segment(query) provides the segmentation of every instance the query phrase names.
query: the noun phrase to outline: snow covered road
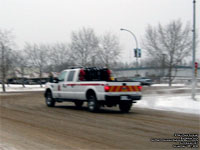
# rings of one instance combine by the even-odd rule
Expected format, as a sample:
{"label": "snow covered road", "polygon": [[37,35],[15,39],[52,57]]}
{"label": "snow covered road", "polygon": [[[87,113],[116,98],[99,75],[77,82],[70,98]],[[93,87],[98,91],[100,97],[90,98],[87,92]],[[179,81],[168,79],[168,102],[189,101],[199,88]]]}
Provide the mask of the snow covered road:
{"label": "snow covered road", "polygon": [[[168,87],[165,85],[155,85],[151,87],[144,87],[143,96],[142,100],[132,106],[134,107],[145,108],[159,110],[167,111],[171,111],[185,113],[196,114],[200,116],[200,92],[198,95],[199,90],[200,90],[198,86],[198,88],[196,97],[196,101],[192,100],[191,97],[190,91],[190,87],[184,86],[183,84],[179,84],[177,85],[173,85],[173,87]],[[9,85],[7,88],[8,93],[7,94],[11,92],[21,92],[40,91],[44,91],[45,89],[45,85],[42,86],[44,87],[40,87],[40,85],[27,85],[24,87],[21,85]],[[2,89],[0,84],[0,92],[2,92]]]}
{"label": "snow covered road", "polygon": [[[183,113],[179,113],[171,111],[164,111],[149,109],[154,107],[158,104],[149,103],[154,106],[146,105],[149,107],[145,108],[145,106],[139,103],[143,103],[146,101],[153,101],[156,99],[162,101],[165,97],[157,95],[160,99],[151,95],[145,95],[143,100],[137,104],[143,106],[143,108],[133,107],[129,114],[120,113],[118,108],[102,108],[99,113],[91,113],[87,111],[87,106],[85,103],[82,109],[77,109],[73,103],[57,103],[54,108],[45,107],[45,100],[43,96],[43,92],[24,92],[16,93],[2,94],[0,96],[0,150],[64,150],[68,149],[73,150],[119,150],[123,149],[130,150],[158,150],[165,149],[169,150],[174,149],[173,145],[179,143],[173,142],[152,142],[152,139],[156,138],[167,139],[178,138],[174,136],[175,133],[182,134],[199,134],[200,117],[198,115]],[[169,101],[177,101],[178,99],[173,99],[173,95]]]}

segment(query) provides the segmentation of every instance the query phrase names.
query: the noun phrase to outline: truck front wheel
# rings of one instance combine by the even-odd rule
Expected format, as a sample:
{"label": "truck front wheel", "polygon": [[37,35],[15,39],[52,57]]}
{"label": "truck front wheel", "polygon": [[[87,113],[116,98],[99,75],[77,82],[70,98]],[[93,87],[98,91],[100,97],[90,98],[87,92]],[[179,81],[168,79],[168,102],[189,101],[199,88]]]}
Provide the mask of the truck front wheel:
{"label": "truck front wheel", "polygon": [[91,112],[97,112],[99,110],[100,106],[98,103],[98,102],[95,95],[94,94],[90,94],[88,97],[88,110]]}
{"label": "truck front wheel", "polygon": [[120,102],[119,107],[121,112],[124,113],[128,113],[130,110],[132,106],[132,101],[123,101],[125,102]]}
{"label": "truck front wheel", "polygon": [[49,91],[47,91],[45,98],[46,102],[45,100],[47,106],[50,107],[54,107],[55,105],[55,101],[52,96],[52,93]]}

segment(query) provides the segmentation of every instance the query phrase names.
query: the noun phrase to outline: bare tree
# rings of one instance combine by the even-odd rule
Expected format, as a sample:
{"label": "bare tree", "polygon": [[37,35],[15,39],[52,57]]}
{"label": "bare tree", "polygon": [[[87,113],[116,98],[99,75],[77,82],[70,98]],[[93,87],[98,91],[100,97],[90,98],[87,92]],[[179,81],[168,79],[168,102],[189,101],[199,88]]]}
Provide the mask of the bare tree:
{"label": "bare tree", "polygon": [[25,87],[25,79],[24,81],[25,77],[25,71],[28,66],[28,59],[25,54],[23,50],[15,50],[13,53],[13,57],[16,59],[13,59],[14,64],[13,67],[13,71],[16,71],[17,68],[17,72],[21,75],[20,76],[22,79],[22,86]]}
{"label": "bare tree", "polygon": [[109,33],[105,33],[107,34],[104,34],[100,41],[100,51],[98,53],[99,58],[101,62],[104,65],[102,66],[110,67],[110,65],[116,63],[116,62],[119,57],[121,48],[120,47],[119,40],[116,35]]}
{"label": "bare tree", "polygon": [[98,48],[99,41],[97,36],[95,34],[93,29],[89,28],[83,28],[83,29],[77,32],[72,32],[71,40],[71,44],[70,47],[73,54],[73,58],[77,61],[75,62],[77,65],[86,66],[90,65],[94,59],[95,59]]}
{"label": "bare tree", "polygon": [[[145,38],[143,40],[143,46],[147,51],[151,57],[155,59],[162,68],[163,54],[165,54],[165,65],[168,69],[169,83],[170,87],[174,78],[172,77],[172,70],[174,69],[176,73],[176,66],[180,64],[189,54],[190,56],[191,46],[192,48],[191,28],[189,24],[188,24],[184,26],[182,22],[179,20],[175,20],[164,26],[160,24],[156,27],[149,26],[146,30]],[[176,76],[175,73],[173,76]]]}
{"label": "bare tree", "polygon": [[4,30],[0,30],[0,70],[1,74],[0,74],[2,85],[3,92],[7,92],[6,91],[5,85],[8,74],[12,64],[12,58],[11,60],[12,52],[12,48],[14,44],[13,40],[13,36],[11,32],[12,31]]}
{"label": "bare tree", "polygon": [[72,54],[67,44],[63,43],[56,43],[58,44],[51,45],[49,50],[49,54],[50,66],[52,66],[51,70],[56,71],[56,72],[65,69],[70,66],[74,65],[73,61]]}
{"label": "bare tree", "polygon": [[24,51],[26,54],[28,58],[28,64],[34,71],[35,72],[39,74],[40,82],[41,88],[42,86],[41,80],[42,76],[43,72],[44,74],[44,69],[47,65],[48,61],[48,47],[46,45],[42,44],[32,44],[26,43],[25,48],[24,46]]}

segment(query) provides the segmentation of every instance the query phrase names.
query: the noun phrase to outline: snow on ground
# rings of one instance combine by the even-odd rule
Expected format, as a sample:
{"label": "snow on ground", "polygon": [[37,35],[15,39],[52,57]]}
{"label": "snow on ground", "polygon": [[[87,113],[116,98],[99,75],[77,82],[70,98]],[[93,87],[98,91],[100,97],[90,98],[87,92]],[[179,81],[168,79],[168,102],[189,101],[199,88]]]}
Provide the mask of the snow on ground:
{"label": "snow on ground", "polygon": [[[170,85],[173,87],[191,87],[192,85],[193,84],[187,83],[178,83],[180,84],[177,83],[175,84]],[[164,83],[160,84],[153,84],[150,86],[157,87],[169,87],[169,84],[165,83],[167,84],[162,84]],[[198,88],[200,85],[199,81],[197,84]]]}
{"label": "snow on ground", "polygon": [[181,95],[174,94],[170,95],[165,95],[161,96],[157,95],[145,96],[141,99],[143,100],[138,101],[134,106],[135,107],[147,108],[152,109],[168,111],[172,111],[185,113],[196,114],[200,116],[200,95],[196,95],[196,101],[193,100],[189,94],[187,95]]}
{"label": "snow on ground", "polygon": [[[31,91],[44,91],[45,89],[45,85],[42,86],[44,87],[40,87],[40,85],[25,85],[25,87],[24,87],[21,85],[14,84],[10,84],[8,85],[10,86],[6,85],[6,91],[8,92],[12,92],[25,91],[23,92],[28,91],[26,92]],[[0,92],[2,92],[2,86],[0,83]]]}
{"label": "snow on ground", "polygon": [[[168,84],[155,84],[151,85],[156,87],[159,86],[159,87],[161,86],[164,87],[162,86],[167,87],[170,85]],[[186,85],[184,84],[172,84],[172,88],[173,86],[178,87],[182,87]]]}

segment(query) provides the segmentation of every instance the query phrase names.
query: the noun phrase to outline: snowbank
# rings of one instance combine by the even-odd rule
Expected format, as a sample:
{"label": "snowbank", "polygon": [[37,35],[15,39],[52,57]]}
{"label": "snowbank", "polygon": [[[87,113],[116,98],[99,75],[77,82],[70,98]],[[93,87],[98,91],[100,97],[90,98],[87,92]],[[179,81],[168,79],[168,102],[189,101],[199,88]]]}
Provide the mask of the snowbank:
{"label": "snowbank", "polygon": [[[45,85],[42,86],[44,87],[40,87],[40,85],[25,85],[25,87],[24,87],[21,85],[13,84],[9,84],[9,87],[6,83],[6,91],[9,92],[25,91],[24,92],[28,91],[26,92],[31,91],[44,91],[45,89]],[[2,86],[0,83],[0,92],[2,92]]]}
{"label": "snowbank", "polygon": [[[176,84],[172,84],[171,87],[191,87],[192,85],[191,84],[181,83],[178,84],[177,82]],[[164,84],[163,83],[161,84],[153,84],[150,86],[155,87],[169,87],[169,84],[168,83]],[[197,84],[198,88],[200,85],[199,81]]]}
{"label": "snowbank", "polygon": [[[158,87],[156,86],[161,87],[168,87],[170,85],[168,84],[153,84],[152,86]],[[180,87],[187,86],[185,84],[172,84],[172,87]]]}
{"label": "snowbank", "polygon": [[172,111],[186,113],[196,114],[200,115],[200,95],[197,95],[196,97],[196,101],[194,101],[191,97],[191,95],[165,95],[161,96],[157,95],[152,95],[150,96],[144,96],[142,100],[137,102],[134,106],[135,107],[139,107],[153,109],[159,110]]}

